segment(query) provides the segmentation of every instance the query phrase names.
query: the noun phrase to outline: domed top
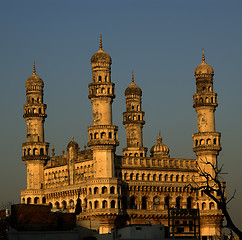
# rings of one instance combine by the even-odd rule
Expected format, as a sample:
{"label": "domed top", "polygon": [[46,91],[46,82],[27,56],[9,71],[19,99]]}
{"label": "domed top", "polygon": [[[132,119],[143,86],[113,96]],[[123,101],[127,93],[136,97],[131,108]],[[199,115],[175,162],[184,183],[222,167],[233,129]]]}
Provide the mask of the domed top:
{"label": "domed top", "polygon": [[134,75],[132,71],[132,82],[129,86],[125,91],[125,96],[130,95],[140,95],[140,96],[142,95],[142,91],[140,87],[137,86],[134,82]]}
{"label": "domed top", "polygon": [[44,83],[42,79],[37,75],[36,76],[35,66],[35,62],[34,60],[33,67],[33,72],[32,76],[30,76],[27,80],[25,86],[26,84],[26,87],[30,85],[37,85],[44,86]]}
{"label": "domed top", "polygon": [[214,71],[212,67],[205,62],[204,49],[203,52],[202,62],[195,70],[195,75],[199,75],[203,74],[210,75],[214,75]]}
{"label": "domed top", "polygon": [[162,143],[162,138],[159,132],[159,136],[157,138],[157,144],[152,147],[150,151],[152,158],[153,156],[156,157],[169,157],[169,149],[167,145],[166,147],[166,145]]}
{"label": "domed top", "polygon": [[100,49],[92,56],[91,61],[91,63],[96,63],[101,62],[105,63],[112,64],[112,61],[111,56],[102,49],[102,37],[100,34],[100,47],[99,45]]}
{"label": "domed top", "polygon": [[67,146],[67,150],[71,147],[72,147],[78,150],[79,148],[79,146],[77,142],[75,142],[73,136],[72,139],[68,144]]}

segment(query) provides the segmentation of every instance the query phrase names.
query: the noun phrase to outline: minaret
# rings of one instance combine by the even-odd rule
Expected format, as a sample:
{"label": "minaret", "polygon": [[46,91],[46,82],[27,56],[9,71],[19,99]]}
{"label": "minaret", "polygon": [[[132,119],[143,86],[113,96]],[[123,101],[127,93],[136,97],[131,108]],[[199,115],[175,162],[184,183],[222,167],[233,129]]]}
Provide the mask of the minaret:
{"label": "minaret", "polygon": [[45,142],[44,137],[44,121],[47,116],[46,111],[47,106],[43,102],[43,93],[44,83],[40,77],[36,75],[35,68],[35,62],[33,65],[33,73],[31,77],[27,79],[25,86],[26,86],[26,103],[24,106],[24,117],[27,124],[27,141],[22,144],[23,148],[23,155],[22,159],[25,163],[27,167],[27,189],[30,190],[38,189],[42,189],[44,185],[44,166],[49,159],[49,143]]}
{"label": "minaret", "polygon": [[93,75],[92,83],[89,84],[89,99],[91,99],[93,114],[93,125],[88,128],[89,135],[89,139],[88,146],[90,146],[93,151],[94,167],[94,177],[100,178],[101,177],[115,177],[114,166],[114,161],[116,146],[120,145],[118,144],[117,137],[118,127],[112,124],[112,102],[115,97],[114,90],[114,83],[111,82],[111,68],[112,60],[109,54],[106,53],[102,48],[102,39],[100,35],[100,49],[93,55],[91,59],[92,71],[92,77]]}
{"label": "minaret", "polygon": [[125,90],[126,104],[126,112],[123,113],[123,125],[124,123],[126,129],[127,147],[123,149],[123,155],[126,156],[138,156],[145,157],[147,152],[147,148],[143,147],[143,138],[142,133],[143,125],[145,124],[145,120],[144,117],[145,113],[142,111],[141,102],[142,91],[141,90],[134,82],[134,75],[132,71],[132,82],[129,87]]}
{"label": "minaret", "polygon": [[211,170],[211,166],[202,163],[209,162],[213,164],[213,166],[217,167],[217,156],[221,150],[220,142],[220,138],[221,134],[215,130],[215,116],[214,116],[217,105],[217,94],[213,92],[213,81],[214,71],[212,67],[205,62],[204,50],[203,52],[202,63],[197,67],[195,71],[196,85],[196,91],[197,93],[193,95],[193,106],[197,113],[197,133],[193,134],[193,143],[194,147],[193,149],[196,154],[198,158],[198,162],[201,168],[208,172],[212,173]]}

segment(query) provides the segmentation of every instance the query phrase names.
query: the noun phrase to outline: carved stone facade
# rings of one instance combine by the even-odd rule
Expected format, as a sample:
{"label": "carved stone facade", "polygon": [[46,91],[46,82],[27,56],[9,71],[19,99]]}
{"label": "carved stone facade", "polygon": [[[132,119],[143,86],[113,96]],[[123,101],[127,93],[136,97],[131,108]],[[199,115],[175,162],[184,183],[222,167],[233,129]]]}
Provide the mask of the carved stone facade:
{"label": "carved stone facade", "polygon": [[142,128],[145,123],[144,114],[141,104],[142,91],[134,82],[134,77],[132,73],[132,82],[125,92],[126,102],[126,110],[123,114],[123,123],[126,129],[127,145],[123,150],[123,156],[119,156],[114,153],[118,144],[118,127],[112,124],[112,103],[115,96],[114,83],[111,82],[111,69],[112,59],[102,48],[102,42],[100,38],[100,49],[92,56],[91,61],[93,78],[89,86],[89,98],[92,104],[93,114],[93,125],[88,128],[89,139],[88,143],[89,149],[80,150],[74,139],[68,144],[66,153],[55,157],[55,152],[52,148],[52,157],[49,156],[49,145],[44,138],[44,121],[46,117],[46,106],[43,102],[43,90],[44,84],[41,78],[36,75],[34,66],[33,74],[26,82],[26,91],[27,103],[24,107],[24,115],[27,125],[27,142],[23,143],[23,160],[27,167],[27,189],[21,192],[21,202],[27,204],[49,204],[54,211],[61,211],[74,212],[78,197],[81,201],[81,212],[77,217],[80,223],[90,222],[90,227],[98,229],[100,234],[110,232],[113,227],[128,224],[142,224],[147,223],[168,225],[168,208],[174,207],[188,209],[199,209],[200,215],[201,237],[220,235],[221,230],[222,214],[213,201],[200,191],[193,191],[190,185],[204,181],[197,174],[197,164],[201,164],[201,160],[207,160],[216,165],[218,153],[221,149],[220,144],[220,133],[215,132],[214,112],[217,105],[217,97],[213,90],[213,69],[205,62],[204,53],[202,63],[197,68],[195,72],[197,92],[194,96],[194,107],[197,113],[197,120],[198,132],[193,135],[194,143],[194,151],[199,159],[186,159],[170,158],[168,147],[162,143],[160,134],[157,138],[157,144],[150,149],[151,156],[147,156],[147,148],[143,146]]}

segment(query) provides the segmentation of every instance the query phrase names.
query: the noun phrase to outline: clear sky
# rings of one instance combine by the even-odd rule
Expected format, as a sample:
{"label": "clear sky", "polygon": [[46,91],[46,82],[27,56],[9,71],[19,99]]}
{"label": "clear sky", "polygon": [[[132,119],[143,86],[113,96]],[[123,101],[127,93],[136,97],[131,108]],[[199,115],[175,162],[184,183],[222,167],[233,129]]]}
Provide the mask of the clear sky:
{"label": "clear sky", "polygon": [[26,188],[26,167],[21,158],[22,148],[21,144],[26,141],[26,124],[22,116],[25,99],[25,82],[32,73],[33,60],[36,60],[36,72],[45,82],[44,102],[48,105],[45,132],[46,141],[55,146],[57,155],[61,153],[73,136],[82,149],[87,142],[87,127],[92,124],[91,105],[88,95],[88,85],[91,81],[90,57],[98,50],[99,34],[103,34],[103,49],[112,56],[112,80],[116,85],[116,98],[113,104],[113,123],[119,126],[119,137],[120,145],[117,151],[120,155],[125,144],[125,129],[122,123],[122,114],[125,110],[124,91],[131,82],[131,72],[134,71],[135,81],[143,90],[143,109],[146,114],[146,124],[143,131],[144,145],[150,149],[156,142],[156,138],[160,129],[164,144],[169,145],[171,157],[184,158],[195,158],[192,148],[192,133],[196,133],[196,114],[192,107],[193,101],[192,96],[195,92],[194,69],[201,63],[202,49],[205,48],[206,62],[215,69],[214,91],[218,93],[218,107],[216,113],[216,130],[222,133],[222,151],[219,157],[219,165],[224,164],[224,171],[229,173],[223,177],[227,181],[228,197],[237,189],[236,197],[228,207],[236,223],[242,228],[242,187],[242,157],[240,152],[242,135],[242,113],[241,102],[242,80],[241,74],[242,64],[242,1],[206,0],[202,1],[186,0],[102,0],[91,1],[67,0],[36,1],[32,0],[0,1],[0,77],[1,85],[0,104],[1,108],[0,129],[1,152],[0,167],[0,203],[11,200],[19,203],[20,189]]}

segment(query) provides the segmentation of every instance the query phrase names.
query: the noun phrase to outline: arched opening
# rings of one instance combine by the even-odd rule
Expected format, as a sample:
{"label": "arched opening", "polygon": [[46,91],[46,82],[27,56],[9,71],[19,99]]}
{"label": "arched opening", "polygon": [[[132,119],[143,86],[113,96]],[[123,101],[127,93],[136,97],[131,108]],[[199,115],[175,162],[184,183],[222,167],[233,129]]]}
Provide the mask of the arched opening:
{"label": "arched opening", "polygon": [[205,210],[206,208],[206,203],[204,201],[202,204],[202,210]]}
{"label": "arched opening", "polygon": [[99,208],[99,202],[96,200],[94,203],[94,207],[95,209]]}
{"label": "arched opening", "polygon": [[159,177],[159,181],[162,181],[162,175],[160,173]]}
{"label": "arched opening", "polygon": [[168,181],[168,175],[166,173],[165,177],[165,181]]}
{"label": "arched opening", "polygon": [[71,199],[69,202],[70,209],[74,209],[74,201]]}
{"label": "arched opening", "polygon": [[127,173],[125,173],[124,176],[124,180],[127,180]]}
{"label": "arched opening", "polygon": [[58,209],[60,208],[60,204],[57,200],[57,202],[55,202],[55,208]]}
{"label": "arched opening", "polygon": [[211,143],[211,139],[208,138],[207,140],[207,144],[210,145]]}
{"label": "arched opening", "polygon": [[150,181],[150,174],[148,174],[147,177],[147,181]]}
{"label": "arched opening", "polygon": [[173,181],[173,175],[170,176],[170,181]]}
{"label": "arched opening", "polygon": [[31,197],[27,198],[27,204],[31,204],[31,198],[29,198]]}
{"label": "arched opening", "polygon": [[130,180],[134,180],[133,179],[134,174],[132,172],[130,175]]}
{"label": "arched opening", "polygon": [[115,208],[115,200],[112,200],[111,203],[111,208]]}
{"label": "arched opening", "polygon": [[143,172],[142,176],[142,180],[146,179],[145,178],[145,174]]}
{"label": "arched opening", "polygon": [[94,139],[97,139],[98,137],[98,133],[95,133],[94,135]]}
{"label": "arched opening", "polygon": [[99,82],[103,81],[102,80],[102,77],[100,75],[98,78]]}
{"label": "arched opening", "polygon": [[153,181],[156,181],[156,174],[154,174],[153,177]]}
{"label": "arched opening", "polygon": [[99,192],[99,191],[98,187],[95,187],[94,190],[94,194],[98,194]]}
{"label": "arched opening", "polygon": [[201,139],[200,141],[200,145],[204,145],[205,142],[204,139]]}
{"label": "arched opening", "polygon": [[176,175],[176,180],[178,183],[179,179],[179,175]]}
{"label": "arched opening", "polygon": [[49,202],[49,205],[52,210],[53,206],[51,202]]}
{"label": "arched opening", "polygon": [[92,209],[92,203],[93,202],[89,201],[89,209]]}
{"label": "arched opening", "polygon": [[108,94],[110,94],[110,88],[108,88]]}
{"label": "arched opening", "polygon": [[44,196],[42,199],[42,204],[46,204],[46,198]]}
{"label": "arched opening", "polygon": [[137,173],[136,176],[136,180],[139,180],[139,173]]}
{"label": "arched opening", "polygon": [[93,135],[94,134],[90,133],[90,139],[93,139]]}
{"label": "arched opening", "polygon": [[181,181],[184,182],[184,178],[185,178],[183,174],[181,177]]}
{"label": "arched opening", "polygon": [[176,200],[176,208],[181,208],[181,197],[177,197]]}
{"label": "arched opening", "polygon": [[215,206],[214,208],[214,203],[212,202],[209,203],[209,208],[210,210],[214,210]]}
{"label": "arched opening", "polygon": [[28,155],[32,154],[31,153],[31,149],[29,147],[27,153],[28,151]]}
{"label": "arched opening", "polygon": [[137,207],[135,203],[136,201],[134,196],[133,195],[130,199],[130,209],[137,209]]}
{"label": "arched opening", "polygon": [[105,200],[103,201],[102,202],[102,208],[107,208],[107,201]]}
{"label": "arched opening", "polygon": [[216,146],[217,142],[216,138],[215,137],[213,140],[213,144],[215,144]]}
{"label": "arched opening", "polygon": [[102,88],[101,91],[102,94],[106,93],[105,92],[105,88]]}
{"label": "arched opening", "polygon": [[198,146],[198,140],[195,141],[195,146]]}
{"label": "arched opening", "polygon": [[41,115],[42,110],[41,112],[41,108],[39,108],[39,112]]}
{"label": "arched opening", "polygon": [[164,207],[165,209],[169,209],[170,205],[170,200],[169,196],[166,196],[164,200]]}
{"label": "arched opening", "polygon": [[102,132],[101,135],[101,139],[104,139],[106,137],[106,133],[104,132]]}
{"label": "arched opening", "polygon": [[62,202],[62,208],[64,211],[67,207],[67,204],[65,200],[63,201]]}
{"label": "arched opening", "polygon": [[144,195],[144,197],[142,197],[142,209],[147,209],[147,199]]}
{"label": "arched opening", "polygon": [[106,194],[107,192],[107,187],[105,186],[103,187],[102,188],[102,194]]}
{"label": "arched opening", "polygon": [[115,192],[115,187],[112,186],[110,189],[110,194],[114,194]]}
{"label": "arched opening", "polygon": [[40,202],[39,201],[39,197],[35,197],[34,200],[34,204],[39,204]]}
{"label": "arched opening", "polygon": [[33,151],[33,155],[37,155],[37,148],[34,148]]}
{"label": "arched opening", "polygon": [[40,155],[44,155],[44,149],[42,148],[40,148]]}
{"label": "arched opening", "polygon": [[32,98],[32,103],[34,103],[34,98]]}
{"label": "arched opening", "polygon": [[112,138],[112,132],[109,132],[109,138]]}
{"label": "arched opening", "polygon": [[23,198],[22,201],[23,204],[25,204],[25,198]]}
{"label": "arched opening", "polygon": [[187,209],[192,209],[192,199],[193,198],[189,197],[187,199]]}

